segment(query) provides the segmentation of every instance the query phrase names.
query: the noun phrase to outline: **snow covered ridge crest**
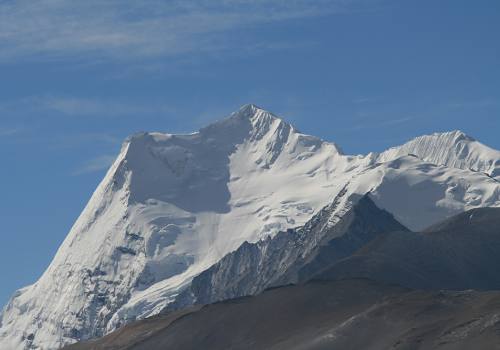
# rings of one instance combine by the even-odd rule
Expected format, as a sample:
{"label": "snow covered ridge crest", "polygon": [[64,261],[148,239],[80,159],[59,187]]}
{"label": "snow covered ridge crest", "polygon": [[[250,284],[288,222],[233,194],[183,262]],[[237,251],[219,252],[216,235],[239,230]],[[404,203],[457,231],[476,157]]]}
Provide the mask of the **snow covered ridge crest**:
{"label": "snow covered ridge crest", "polygon": [[347,195],[372,193],[371,197],[377,206],[394,214],[395,218],[410,229],[419,229],[469,208],[500,205],[500,185],[498,176],[500,153],[456,132],[424,136],[382,153],[356,156],[344,155],[336,145],[302,133],[278,117],[253,105],[246,105],[230,116],[191,134],[177,135],[158,133],[140,133],[126,140],[119,155],[76,222],[47,270],[36,283],[17,292],[5,308],[0,320],[0,349],[56,349],[68,343],[100,336],[128,322],[160,313],[197,276],[246,241],[253,243],[282,231],[303,225],[347,187]]}
{"label": "snow covered ridge crest", "polygon": [[440,133],[418,137],[401,146],[391,148],[379,155],[378,159],[383,162],[389,160],[408,154],[413,154],[431,163],[475,171],[483,172],[492,177],[500,180],[500,152],[482,144],[459,130]]}

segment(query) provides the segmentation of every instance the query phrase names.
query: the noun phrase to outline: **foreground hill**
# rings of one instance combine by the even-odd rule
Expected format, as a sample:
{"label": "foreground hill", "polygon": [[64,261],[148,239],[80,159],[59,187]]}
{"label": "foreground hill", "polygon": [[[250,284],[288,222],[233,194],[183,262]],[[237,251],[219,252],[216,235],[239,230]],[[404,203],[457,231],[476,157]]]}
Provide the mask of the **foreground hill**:
{"label": "foreground hill", "polygon": [[408,350],[412,349],[443,350],[497,349],[500,342],[500,292],[451,292],[415,291],[365,280],[334,281],[314,282],[304,285],[283,287],[269,290],[257,296],[236,299],[182,312],[140,321],[96,341],[68,346],[67,350],[107,350],[214,349],[318,349]]}

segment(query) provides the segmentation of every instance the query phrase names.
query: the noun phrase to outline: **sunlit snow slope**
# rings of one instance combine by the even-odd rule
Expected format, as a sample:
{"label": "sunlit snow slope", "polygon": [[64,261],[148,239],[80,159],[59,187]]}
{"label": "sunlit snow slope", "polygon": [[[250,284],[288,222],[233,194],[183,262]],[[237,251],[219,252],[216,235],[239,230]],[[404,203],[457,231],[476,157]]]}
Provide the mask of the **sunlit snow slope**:
{"label": "sunlit snow slope", "polygon": [[[132,320],[156,314],[168,304],[191,279],[246,241],[253,242],[284,229],[302,225],[327,204],[348,184],[349,191],[363,194],[370,190],[377,205],[393,213],[408,228],[418,229],[466,209],[483,206],[500,206],[500,183],[483,173],[469,170],[494,171],[479,164],[498,164],[497,152],[467,138],[473,156],[456,155],[455,143],[442,142],[423,147],[418,141],[378,155],[344,156],[335,145],[301,133],[279,118],[252,105],[246,105],[228,118],[189,135],[146,133],[134,135],[125,142],[118,157],[70,232],[48,269],[36,283],[17,292],[6,307],[0,319],[0,349],[55,349],[65,344],[102,335]],[[450,134],[435,137],[449,139]]]}
{"label": "sunlit snow slope", "polygon": [[455,130],[450,132],[440,133],[418,137],[401,146],[392,148],[380,154],[379,160],[384,161],[396,158],[403,155],[412,154],[422,159],[435,164],[482,172],[500,180],[500,151],[492,149],[484,145],[460,131]]}

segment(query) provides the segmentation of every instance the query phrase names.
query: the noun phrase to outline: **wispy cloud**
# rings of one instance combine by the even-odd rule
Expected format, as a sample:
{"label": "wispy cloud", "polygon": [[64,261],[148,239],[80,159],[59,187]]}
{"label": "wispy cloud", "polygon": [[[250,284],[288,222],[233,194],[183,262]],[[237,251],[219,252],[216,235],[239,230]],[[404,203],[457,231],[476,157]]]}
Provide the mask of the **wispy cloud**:
{"label": "wispy cloud", "polygon": [[80,175],[100,171],[104,170],[110,167],[110,166],[116,158],[116,155],[102,155],[95,158],[91,159],[86,162],[80,167],[73,172],[73,175]]}
{"label": "wispy cloud", "polygon": [[0,137],[3,137],[12,136],[19,133],[20,131],[20,129],[18,128],[0,128]]}
{"label": "wispy cloud", "polygon": [[482,98],[484,99],[470,100],[464,100],[457,102],[458,101],[450,102],[446,103],[445,105],[450,108],[453,109],[475,108],[479,108],[498,107],[500,104],[500,98]]}
{"label": "wispy cloud", "polygon": [[386,120],[379,123],[379,125],[384,126],[388,126],[402,124],[406,123],[413,120],[414,118],[415,117],[407,116],[409,117],[404,117]]}
{"label": "wispy cloud", "polygon": [[375,122],[365,122],[361,124],[356,125],[346,129],[344,130],[348,131],[352,131],[368,129],[375,129],[383,127],[387,127],[396,126],[400,125],[405,124],[415,119],[415,118],[411,116],[396,118],[391,119],[379,120]]}
{"label": "wispy cloud", "polygon": [[55,115],[59,115],[71,117],[82,117],[86,116],[101,117],[109,117],[152,114],[162,114],[173,113],[174,109],[169,105],[160,101],[143,101],[131,99],[115,98],[86,97],[74,96],[48,95],[32,96],[0,102],[0,113],[7,117],[10,115],[14,117],[21,114],[36,112],[46,112]]}
{"label": "wispy cloud", "polygon": [[[38,60],[43,57],[55,59],[69,55],[78,55],[83,58],[90,56],[103,58],[126,59],[165,56],[174,56],[195,52],[212,52],[227,49],[230,43],[234,45],[241,41],[230,37],[234,30],[251,28],[263,24],[324,15],[330,13],[346,11],[349,5],[363,0],[197,0],[191,1],[181,0],[159,1],[110,0],[106,1],[96,0],[77,1],[57,0],[8,0],[0,2],[0,59],[6,61],[22,58],[29,59],[34,57]],[[259,47],[259,43],[252,43],[255,47]],[[280,44],[267,44],[262,47]]]}
{"label": "wispy cloud", "polygon": [[357,104],[364,104],[371,103],[377,101],[377,99],[376,98],[368,97],[360,97],[362,98],[357,98],[352,100],[352,103]]}
{"label": "wispy cloud", "polygon": [[107,149],[119,149],[119,148],[125,137],[119,137],[107,133],[99,132],[93,133],[74,133],[68,134],[62,133],[56,136],[52,136],[49,140],[45,140],[45,143],[52,149],[69,149],[82,147],[88,147],[88,145],[97,145],[100,147]]}
{"label": "wispy cloud", "polygon": [[172,111],[166,104],[149,103],[147,104],[134,101],[114,100],[95,98],[88,98],[57,96],[45,96],[32,99],[37,105],[51,111],[70,116],[113,116],[136,115],[155,113],[167,113]]}

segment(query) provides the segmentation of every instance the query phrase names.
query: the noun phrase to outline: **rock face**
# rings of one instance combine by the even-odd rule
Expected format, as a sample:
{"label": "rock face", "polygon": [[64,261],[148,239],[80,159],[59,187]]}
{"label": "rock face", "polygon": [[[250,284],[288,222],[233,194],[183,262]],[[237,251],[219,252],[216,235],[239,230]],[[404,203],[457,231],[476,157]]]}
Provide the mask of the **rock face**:
{"label": "rock face", "polygon": [[169,306],[169,310],[181,308],[195,304],[207,304],[238,297],[257,294],[269,287],[306,282],[313,279],[336,280],[365,278],[415,289],[478,290],[500,290],[500,277],[497,272],[500,261],[500,208],[483,208],[470,210],[433,226],[421,233],[410,232],[385,211],[378,209],[368,195],[361,198],[342,199],[342,192],[332,204],[326,207],[315,216],[302,228],[279,233],[275,237],[252,244],[246,243],[194,278],[190,286]]}
{"label": "rock face", "polygon": [[251,244],[247,242],[193,279],[190,287],[183,292],[174,303],[169,305],[169,309],[177,309],[194,304],[207,304],[238,297],[256,294],[270,287],[307,281],[308,279],[333,265],[340,260],[349,256],[380,234],[395,231],[407,231],[407,229],[394,219],[391,214],[379,209],[367,195],[360,198],[356,195],[348,197],[344,188],[331,204],[324,208],[302,227],[281,232],[274,237]]}
{"label": "rock face", "polygon": [[[36,283],[17,291],[0,316],[0,349],[55,349],[66,344],[103,335],[131,321],[157,314],[189,286],[192,279],[247,241],[252,243],[303,225],[344,190],[346,198],[371,192],[371,197],[377,206],[394,214],[395,219],[410,229],[417,230],[468,209],[489,206],[500,206],[500,184],[489,174],[468,170],[488,163],[496,156],[477,142],[467,138],[459,142],[475,151],[455,162],[440,159],[456,159],[456,143],[439,143],[441,158],[418,156],[420,148],[407,146],[399,151],[392,151],[383,155],[351,156],[342,154],[336,145],[301,133],[279,118],[253,105],[246,105],[228,118],[188,135],[145,133],[134,135],[125,142],[119,155],[76,222],[47,270]],[[312,240],[311,250],[317,251]]]}
{"label": "rock face", "polygon": [[198,310],[187,310],[181,315],[175,313],[132,324],[115,333],[96,341],[69,346],[66,350],[96,350],[113,349],[117,350],[204,349],[237,349],[311,350],[348,349],[379,350],[391,349],[402,350],[416,349],[443,350],[496,349],[500,341],[500,315],[498,307],[500,300],[500,292],[475,292],[411,291],[392,285],[386,285],[367,280],[318,281],[303,285],[275,288],[253,297],[242,298],[210,305]]}

